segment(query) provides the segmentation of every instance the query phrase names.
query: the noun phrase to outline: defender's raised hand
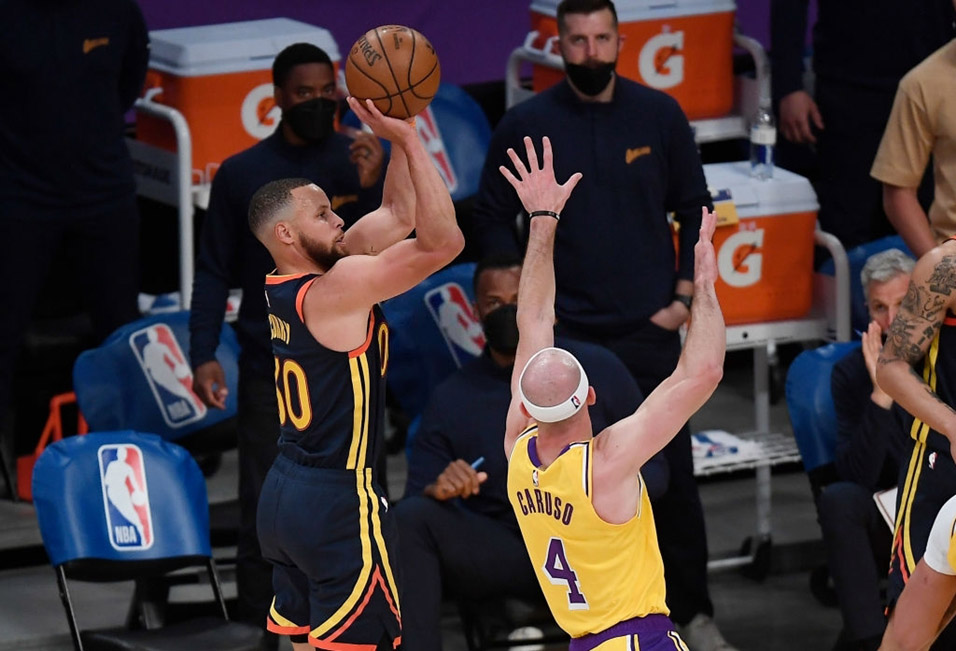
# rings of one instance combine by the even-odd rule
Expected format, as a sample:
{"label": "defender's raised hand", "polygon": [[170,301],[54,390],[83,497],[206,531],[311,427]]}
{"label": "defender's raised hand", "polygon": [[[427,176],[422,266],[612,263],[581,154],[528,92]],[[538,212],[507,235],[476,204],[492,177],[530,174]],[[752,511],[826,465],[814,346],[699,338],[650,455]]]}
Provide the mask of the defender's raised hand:
{"label": "defender's raised hand", "polygon": [[557,182],[554,175],[552,147],[547,135],[542,139],[543,155],[540,169],[532,138],[525,136],[524,141],[528,162],[527,167],[513,149],[509,148],[507,153],[515,168],[517,175],[513,174],[506,166],[500,166],[499,171],[514,188],[524,207],[529,214],[535,211],[550,211],[559,215],[571,193],[582,177],[581,173],[574,173],[563,185]]}
{"label": "defender's raised hand", "polygon": [[710,212],[705,205],[702,209],[702,218],[698,241],[695,246],[695,284],[713,285],[718,275],[716,256],[712,241],[716,226],[717,216],[715,212]]}

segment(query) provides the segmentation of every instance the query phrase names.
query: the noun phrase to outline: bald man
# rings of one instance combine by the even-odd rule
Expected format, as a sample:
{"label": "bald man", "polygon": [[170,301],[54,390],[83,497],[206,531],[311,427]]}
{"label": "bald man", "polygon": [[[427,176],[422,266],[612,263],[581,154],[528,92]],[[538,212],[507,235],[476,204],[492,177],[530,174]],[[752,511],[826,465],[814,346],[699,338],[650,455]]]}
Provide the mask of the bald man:
{"label": "bald man", "polygon": [[691,326],[676,370],[651,393],[635,413],[609,426],[594,438],[588,407],[598,399],[580,363],[567,351],[553,347],[555,282],[552,250],[563,206],[582,175],[574,174],[564,185],[555,181],[550,141],[544,137],[542,165],[530,138],[525,138],[527,166],[511,148],[507,151],[515,170],[499,169],[515,189],[531,218],[529,240],[519,287],[518,314],[519,341],[512,380],[512,399],[506,423],[505,451],[509,459],[508,493],[537,577],[557,623],[572,637],[570,651],[641,649],[647,651],[686,649],[668,616],[663,569],[651,507],[639,469],[671,440],[690,416],[705,403],[721,380],[725,343],[724,323],[714,289],[717,271],[712,239],[716,216],[704,209],[696,254]]}
{"label": "bald man", "polygon": [[394,649],[401,641],[400,601],[392,555],[394,524],[373,470],[384,436],[384,397],[389,331],[377,302],[404,292],[453,260],[464,246],[450,196],[412,123],[384,116],[371,104],[349,99],[350,107],[378,136],[392,141],[391,159],[385,176],[382,205],[345,231],[324,190],[304,179],[285,179],[264,185],[251,200],[249,220],[253,233],[266,246],[276,264],[276,272],[265,279],[273,351],[280,426],[279,453],[265,481],[259,502],[257,524],[263,556],[272,562],[275,597],[266,623],[270,631],[291,636],[295,651],[317,648]]}

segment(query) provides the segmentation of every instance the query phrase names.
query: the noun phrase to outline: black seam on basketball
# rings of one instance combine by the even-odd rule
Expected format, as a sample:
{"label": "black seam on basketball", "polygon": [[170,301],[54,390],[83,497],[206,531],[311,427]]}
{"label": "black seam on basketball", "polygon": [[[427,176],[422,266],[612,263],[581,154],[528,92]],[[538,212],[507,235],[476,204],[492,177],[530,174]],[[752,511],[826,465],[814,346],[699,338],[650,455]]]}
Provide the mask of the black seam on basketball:
{"label": "black seam on basketball", "polygon": [[[392,99],[393,95],[389,93],[387,88],[380,81],[373,77],[365,70],[353,63],[351,67],[355,72],[360,74],[381,88],[384,95],[381,96],[364,98],[362,99],[370,99],[374,101],[389,99],[389,104],[387,111],[391,109]],[[353,58],[350,54],[349,61]],[[352,93],[351,88],[348,92]]]}
{"label": "black seam on basketball", "polygon": [[[384,59],[388,66],[389,72],[391,73],[399,98],[401,99],[406,111],[406,115],[410,115],[408,111],[407,105],[402,97],[402,91],[384,44],[377,28],[374,31],[376,39],[378,40]],[[388,109],[391,110],[391,103]],[[389,98],[393,97],[391,94]]]}

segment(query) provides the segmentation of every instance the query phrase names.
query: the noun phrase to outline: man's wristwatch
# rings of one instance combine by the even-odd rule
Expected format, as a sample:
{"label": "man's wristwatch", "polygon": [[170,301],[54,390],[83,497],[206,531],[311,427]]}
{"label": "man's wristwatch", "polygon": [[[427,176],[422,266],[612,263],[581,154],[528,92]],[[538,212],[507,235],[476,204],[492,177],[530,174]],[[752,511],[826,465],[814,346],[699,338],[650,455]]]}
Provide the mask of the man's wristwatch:
{"label": "man's wristwatch", "polygon": [[672,300],[682,303],[690,311],[692,303],[693,299],[693,296],[684,294],[675,293]]}

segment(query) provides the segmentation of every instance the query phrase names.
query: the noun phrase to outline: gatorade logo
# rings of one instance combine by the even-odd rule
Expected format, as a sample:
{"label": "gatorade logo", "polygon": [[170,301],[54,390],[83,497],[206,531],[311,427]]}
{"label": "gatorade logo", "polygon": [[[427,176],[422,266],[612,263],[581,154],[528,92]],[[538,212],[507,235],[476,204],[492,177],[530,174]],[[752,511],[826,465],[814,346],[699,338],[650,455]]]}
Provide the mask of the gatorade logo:
{"label": "gatorade logo", "polygon": [[648,40],[643,47],[639,55],[638,64],[640,74],[647,85],[659,89],[673,88],[684,81],[684,57],[681,53],[684,48],[684,31],[670,32],[669,27],[665,25],[662,32]]}
{"label": "gatorade logo", "polygon": [[243,127],[250,136],[258,140],[264,139],[273,133],[278,126],[281,116],[281,110],[275,103],[273,93],[273,86],[270,82],[255,87],[248,93],[242,103],[240,116]]}
{"label": "gatorade logo", "polygon": [[764,238],[764,229],[741,230],[727,238],[721,247],[717,257],[718,269],[720,277],[728,286],[740,288],[751,286],[759,282],[762,272],[762,249]]}

